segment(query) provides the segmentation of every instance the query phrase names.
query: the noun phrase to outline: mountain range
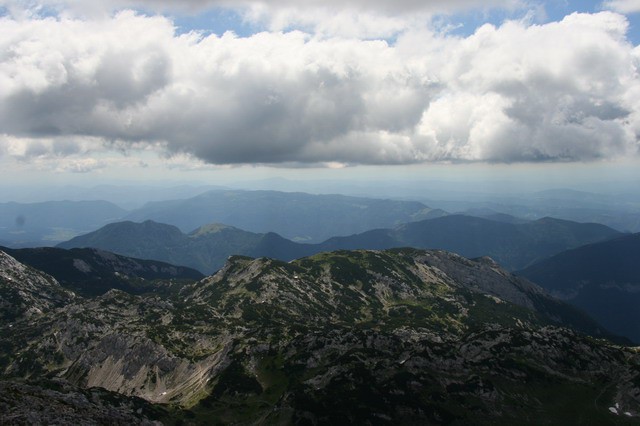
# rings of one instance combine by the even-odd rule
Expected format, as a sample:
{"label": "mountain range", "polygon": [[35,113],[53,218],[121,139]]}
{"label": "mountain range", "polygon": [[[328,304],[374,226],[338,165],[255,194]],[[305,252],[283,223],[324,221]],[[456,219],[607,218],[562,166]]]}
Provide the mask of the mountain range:
{"label": "mountain range", "polygon": [[466,184],[457,191],[442,191],[439,195],[423,196],[413,195],[411,199],[418,200],[432,207],[448,211],[474,215],[479,211],[490,211],[501,214],[507,214],[523,219],[534,220],[544,217],[552,217],[584,223],[601,223],[622,232],[640,232],[640,214],[637,209],[640,199],[637,188],[620,189],[602,189],[602,193],[589,192],[564,189],[555,189],[526,193],[519,192],[496,194],[486,187],[484,191],[472,192]]}
{"label": "mountain range", "polygon": [[[449,214],[416,201],[396,201],[332,195],[218,189],[170,201],[153,201],[131,212],[104,201],[0,204],[0,240],[13,248],[0,247],[0,424],[47,423],[91,424],[105,420],[118,424],[511,424],[635,424],[640,417],[640,360],[637,349],[627,346],[640,340],[638,306],[640,284],[635,263],[640,257],[640,234],[627,235],[597,223],[579,223],[547,217],[529,221],[480,204],[465,214]],[[565,193],[541,193],[545,208],[570,212],[572,200],[600,209],[607,199],[571,192],[561,203],[552,201]],[[43,242],[50,244],[73,236],[55,248],[14,248]]]}
{"label": "mountain range", "polygon": [[[402,224],[444,216],[451,212],[518,224],[548,216],[586,223],[602,223],[620,231],[637,231],[640,224],[632,198],[623,203],[624,196],[615,197],[565,190],[547,191],[528,195],[524,198],[512,197],[495,198],[492,202],[481,202],[483,194],[468,193],[468,201],[423,200],[418,191],[406,200],[374,198],[363,196],[328,195],[260,190],[237,190],[208,186],[184,186],[168,188],[100,186],[93,188],[52,188],[34,198],[68,197],[68,201],[52,201],[32,203],[0,203],[0,245],[16,248],[52,246],[75,236],[96,230],[105,224],[127,220],[137,222],[148,220],[175,225],[186,233],[210,223],[222,223],[256,233],[275,232],[292,241],[318,244],[335,236],[346,236],[382,228],[394,228]],[[400,187],[394,188],[393,197],[400,197],[403,192]],[[5,188],[5,192],[17,196],[16,188]],[[89,201],[95,198],[109,201]]]}
{"label": "mountain range", "polygon": [[621,234],[616,231],[601,224],[585,224],[551,218],[544,218],[534,221],[522,223],[512,223],[462,215],[450,215],[434,219],[404,224],[393,229],[371,230],[355,236],[332,238],[321,245],[324,250],[367,248],[380,249],[395,247],[435,248],[452,251],[467,257],[490,256],[502,266],[509,270],[520,269],[536,261],[565,250],[592,242],[608,239]]}
{"label": "mountain range", "polygon": [[528,278],[540,285],[552,294],[586,311],[601,324],[611,331],[629,338],[636,342],[640,342],[640,272],[640,234],[632,234],[602,242],[587,245],[563,252],[521,270],[517,274]]}
{"label": "mountain range", "polygon": [[[272,238],[270,234],[258,234],[219,224],[213,224],[201,227],[188,234],[184,234],[175,226],[157,223],[149,220],[142,223],[136,223],[127,221],[110,224],[98,230],[58,245],[58,247],[67,249],[85,247],[96,248],[136,258],[159,260],[177,265],[183,265],[197,269],[205,273],[212,273],[221,267],[230,255],[237,254],[261,256],[267,256],[271,254],[270,246],[268,242]],[[271,256],[281,258],[292,259],[298,248],[307,246],[295,243],[273,234],[278,243],[278,248],[288,245],[290,249],[285,251],[284,256]],[[278,251],[273,249],[274,254]]]}
{"label": "mountain range", "polygon": [[[0,244],[15,248],[52,246],[75,236],[96,230],[109,223],[127,220],[139,221],[152,220],[174,225],[186,233],[208,224],[218,222],[257,233],[277,232],[286,237],[298,241],[319,242],[333,236],[349,235],[375,228],[396,226],[401,223],[446,215],[444,211],[430,208],[419,202],[386,200],[380,199],[334,195],[318,195],[269,191],[212,190],[188,198],[196,189],[186,190],[183,197],[170,200],[150,202],[133,210],[126,210],[106,201],[54,201],[38,203],[0,203]],[[172,191],[158,192],[150,189],[146,197],[176,195],[183,188],[176,188]],[[115,198],[118,187],[100,190],[98,194],[111,198]]]}
{"label": "mountain range", "polygon": [[[265,258],[231,257],[217,274],[183,286],[174,293],[136,295],[118,290],[85,299],[60,286],[54,278],[26,266],[4,253],[0,253],[0,306],[5,317],[9,306],[37,307],[14,313],[0,324],[0,423],[24,423],[33,418],[44,424],[71,418],[78,423],[96,423],[105,412],[129,424],[150,424],[153,420],[168,424],[316,424],[341,423],[372,424],[504,424],[635,423],[640,415],[640,371],[637,351],[601,339],[610,336],[585,314],[548,296],[540,287],[505,271],[489,258],[471,260],[439,250],[396,249],[384,251],[343,251],[319,254],[288,263]],[[48,400],[62,411],[54,412],[41,402]]]}
{"label": "mountain range", "polygon": [[176,227],[151,221],[141,223],[125,222],[110,224],[96,231],[59,244],[61,248],[93,247],[132,257],[157,260],[192,267],[204,273],[212,273],[221,267],[228,256],[236,254],[258,257],[265,256],[287,261],[297,258],[323,252],[344,249],[382,249],[404,247],[445,249],[469,257],[489,256],[509,270],[520,269],[538,260],[574,247],[618,236],[618,232],[603,225],[578,223],[548,218],[522,223],[511,223],[460,215],[450,215],[442,217],[404,224],[392,229],[378,229],[346,237],[335,237],[318,244],[301,244],[286,239],[274,233],[258,234],[219,224],[203,226],[185,235]]}
{"label": "mountain range", "polygon": [[636,308],[640,302],[636,293],[638,285],[636,262],[640,255],[638,235],[624,236],[609,228],[596,224],[584,224],[549,218],[536,221],[514,222],[508,217],[502,221],[459,215],[449,215],[444,217],[401,225],[393,229],[380,229],[346,237],[334,237],[320,244],[299,244],[272,233],[258,234],[219,224],[204,226],[186,235],[174,226],[147,221],[141,224],[126,222],[111,224],[93,233],[76,237],[60,247],[95,247],[134,257],[153,259],[191,267],[205,273],[212,273],[219,269],[230,255],[238,254],[253,257],[270,257],[286,261],[323,252],[345,249],[384,249],[398,247],[431,248],[445,249],[470,257],[489,256],[510,271],[530,265],[518,272],[547,289],[554,295],[589,313],[609,330],[636,342],[640,341],[639,316]]}

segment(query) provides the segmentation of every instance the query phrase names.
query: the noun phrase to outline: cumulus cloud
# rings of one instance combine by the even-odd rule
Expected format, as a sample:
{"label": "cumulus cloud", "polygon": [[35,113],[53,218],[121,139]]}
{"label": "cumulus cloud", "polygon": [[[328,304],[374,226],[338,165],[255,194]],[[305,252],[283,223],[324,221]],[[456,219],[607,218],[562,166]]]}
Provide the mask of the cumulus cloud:
{"label": "cumulus cloud", "polygon": [[115,11],[128,8],[152,13],[188,15],[194,15],[209,10],[231,10],[242,20],[255,26],[273,31],[286,31],[297,29],[312,32],[317,37],[342,36],[358,38],[390,38],[410,27],[421,26],[430,21],[433,16],[450,14],[472,10],[488,11],[497,9],[516,11],[530,6],[526,0],[451,0],[446,2],[431,0],[403,0],[391,2],[384,0],[304,0],[152,0],[0,0],[0,6],[4,6],[13,16],[22,18],[49,14],[53,11],[64,16],[90,18],[109,16]]}
{"label": "cumulus cloud", "polygon": [[402,32],[395,43],[344,37],[318,37],[302,32],[264,32],[247,37],[188,34],[178,35],[168,18],[139,16],[128,10],[111,17],[88,20],[60,18],[18,20],[6,17],[0,20],[0,130],[13,140],[25,141],[24,158],[50,153],[75,155],[73,144],[55,149],[41,140],[90,140],[112,149],[156,149],[169,155],[192,156],[210,164],[402,164],[436,161],[468,162],[579,161],[636,154],[640,119],[640,87],[637,74],[640,52],[625,40],[627,22],[623,16],[608,12],[570,15],[561,22],[539,25],[513,21],[497,27],[486,24],[466,39],[423,29]]}
{"label": "cumulus cloud", "polygon": [[589,160],[637,152],[637,134],[629,125],[631,116],[640,106],[630,95],[638,91],[637,67],[638,51],[624,41],[626,22],[620,15],[602,13],[597,15],[570,15],[561,22],[538,26],[525,26],[515,21],[498,28],[487,25],[452,48],[450,63],[443,67],[442,80],[450,82],[438,99],[430,104],[423,118],[419,132],[432,141],[435,149],[442,158],[497,161]]}
{"label": "cumulus cloud", "polygon": [[332,0],[308,0],[304,2],[288,0],[278,1],[245,1],[242,10],[246,20],[255,23],[259,23],[273,31],[278,31],[296,28],[311,31],[317,36],[330,36],[334,35],[364,38],[389,38],[404,30],[421,26],[430,21],[433,16],[451,14],[464,11],[475,10],[487,11],[498,8],[504,10],[521,10],[529,5],[524,0],[488,0],[484,1],[470,0],[436,1],[405,0],[391,2],[384,0],[352,0],[348,1]]}
{"label": "cumulus cloud", "polygon": [[635,13],[640,12],[640,0],[609,0],[603,2],[603,8],[611,10],[622,13]]}

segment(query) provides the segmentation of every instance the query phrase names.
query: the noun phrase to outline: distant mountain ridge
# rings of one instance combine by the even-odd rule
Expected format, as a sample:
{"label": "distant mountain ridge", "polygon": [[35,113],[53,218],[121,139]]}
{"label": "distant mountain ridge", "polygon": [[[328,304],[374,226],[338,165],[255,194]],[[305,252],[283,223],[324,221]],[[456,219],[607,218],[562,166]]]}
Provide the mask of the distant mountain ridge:
{"label": "distant mountain ridge", "polygon": [[601,242],[587,245],[563,252],[534,264],[516,273],[528,278],[541,286],[555,296],[582,309],[611,331],[629,338],[640,344],[640,232]]}
{"label": "distant mountain ridge", "polygon": [[321,244],[326,250],[363,248],[382,249],[394,247],[436,248],[451,251],[470,258],[485,256],[490,256],[503,267],[509,270],[520,269],[536,261],[568,249],[618,236],[619,232],[600,224],[586,224],[551,218],[544,218],[534,221],[522,223],[510,223],[462,215],[450,215],[439,218],[400,225],[394,229],[373,230],[354,236],[333,238]]}
{"label": "distant mountain ridge", "polygon": [[579,191],[568,189],[554,189],[516,195],[507,193],[500,195],[476,194],[465,192],[461,192],[455,195],[442,194],[442,198],[426,197],[415,197],[419,200],[433,207],[441,208],[450,212],[462,212],[476,216],[486,217],[488,212],[507,214],[520,218],[534,220],[546,216],[584,223],[600,223],[622,232],[640,232],[640,213],[637,208],[640,197],[637,188],[632,189],[628,188],[617,193],[607,189],[601,193]]}
{"label": "distant mountain ridge", "polygon": [[203,226],[185,235],[175,226],[148,221],[142,223],[124,222],[110,224],[96,231],[59,244],[60,248],[93,247],[132,257],[164,261],[172,264],[189,266],[207,274],[218,270],[229,255],[245,255],[253,257],[271,257],[286,261],[323,252],[344,249],[383,249],[404,247],[445,249],[469,257],[490,256],[505,268],[512,270],[521,268],[537,260],[577,246],[614,237],[620,234],[604,225],[578,223],[548,218],[520,224],[499,222],[492,220],[460,215],[451,215],[443,217],[404,224],[392,229],[378,229],[346,237],[335,237],[318,244],[301,244],[286,239],[275,233],[256,234],[229,226],[216,224]]}
{"label": "distant mountain ridge", "polygon": [[[52,246],[75,236],[96,230],[107,224],[127,220],[142,222],[148,220],[175,225],[185,233],[211,223],[223,223],[257,233],[276,232],[299,242],[319,242],[336,235],[349,235],[375,228],[392,227],[405,222],[442,216],[448,214],[442,210],[432,209],[419,202],[345,196],[282,192],[214,189],[192,196],[199,189],[185,188],[184,197],[163,201],[153,201],[133,211],[127,211],[110,202],[104,201],[52,201],[37,203],[0,203],[0,240],[4,246],[16,248]],[[157,197],[162,194],[178,196],[179,188],[170,188],[163,192],[149,188],[149,197]],[[99,193],[112,198],[117,195],[111,192],[123,191],[115,186]]]}
{"label": "distant mountain ridge", "polygon": [[[148,220],[142,223],[136,223],[128,221],[110,224],[94,232],[74,238],[57,246],[66,249],[85,247],[91,247],[109,251],[134,258],[151,259],[194,268],[206,274],[214,272],[221,267],[229,256],[235,254],[266,256],[260,249],[262,239],[271,237],[267,234],[256,234],[225,225],[212,224],[201,227],[188,234],[182,233],[177,227]],[[294,250],[305,246],[277,237],[277,239],[289,244]],[[287,252],[284,257],[290,258],[291,254]],[[266,247],[270,247],[268,243],[264,243]]]}
{"label": "distant mountain ridge", "polygon": [[214,190],[186,200],[174,200],[150,203],[128,214],[124,219],[136,222],[151,220],[176,226],[184,232],[189,232],[201,226],[211,223],[222,223],[255,233],[275,232],[289,239],[301,242],[320,242],[337,235],[348,235],[377,228],[392,227],[402,223],[442,216],[447,212],[432,209],[419,202],[320,194],[311,194],[296,192],[226,190]]}
{"label": "distant mountain ridge", "polygon": [[181,266],[176,266],[159,261],[136,259],[92,248],[76,248],[68,250],[60,248],[39,248],[11,249],[0,246],[0,250],[10,255],[20,262],[51,275],[64,287],[73,291],[83,296],[90,297],[103,294],[112,289],[116,289],[135,294],[156,290],[154,280],[169,280],[190,281],[204,278],[203,274],[194,269]]}

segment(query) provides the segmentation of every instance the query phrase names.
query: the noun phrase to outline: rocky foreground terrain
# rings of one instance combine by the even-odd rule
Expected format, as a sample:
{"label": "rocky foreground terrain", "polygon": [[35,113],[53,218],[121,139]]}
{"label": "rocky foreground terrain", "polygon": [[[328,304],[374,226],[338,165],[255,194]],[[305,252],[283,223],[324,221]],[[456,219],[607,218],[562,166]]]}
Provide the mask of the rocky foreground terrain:
{"label": "rocky foreground terrain", "polygon": [[575,424],[636,424],[640,419],[640,357],[635,348],[624,346],[581,312],[551,298],[535,285],[509,274],[488,258],[469,260],[447,252],[399,249],[384,251],[344,251],[320,254],[288,263],[262,258],[232,257],[217,274],[183,286],[159,284],[158,291],[137,296],[117,289],[96,297],[82,297],[60,286],[56,280],[0,253],[0,423],[113,424]]}

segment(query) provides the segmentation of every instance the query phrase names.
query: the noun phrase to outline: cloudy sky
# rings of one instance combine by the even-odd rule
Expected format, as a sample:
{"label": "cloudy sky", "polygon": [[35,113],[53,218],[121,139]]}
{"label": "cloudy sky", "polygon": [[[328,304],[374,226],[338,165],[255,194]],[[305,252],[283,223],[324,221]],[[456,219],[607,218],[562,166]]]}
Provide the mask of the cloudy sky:
{"label": "cloudy sky", "polygon": [[3,181],[31,178],[64,181],[118,178],[204,179],[208,176],[318,173],[328,175],[338,170],[370,170],[419,171],[451,168],[475,170],[578,168],[587,174],[590,167],[637,168],[640,149],[640,0],[577,1],[553,0],[273,0],[265,1],[243,0],[0,0],[0,171]]}

